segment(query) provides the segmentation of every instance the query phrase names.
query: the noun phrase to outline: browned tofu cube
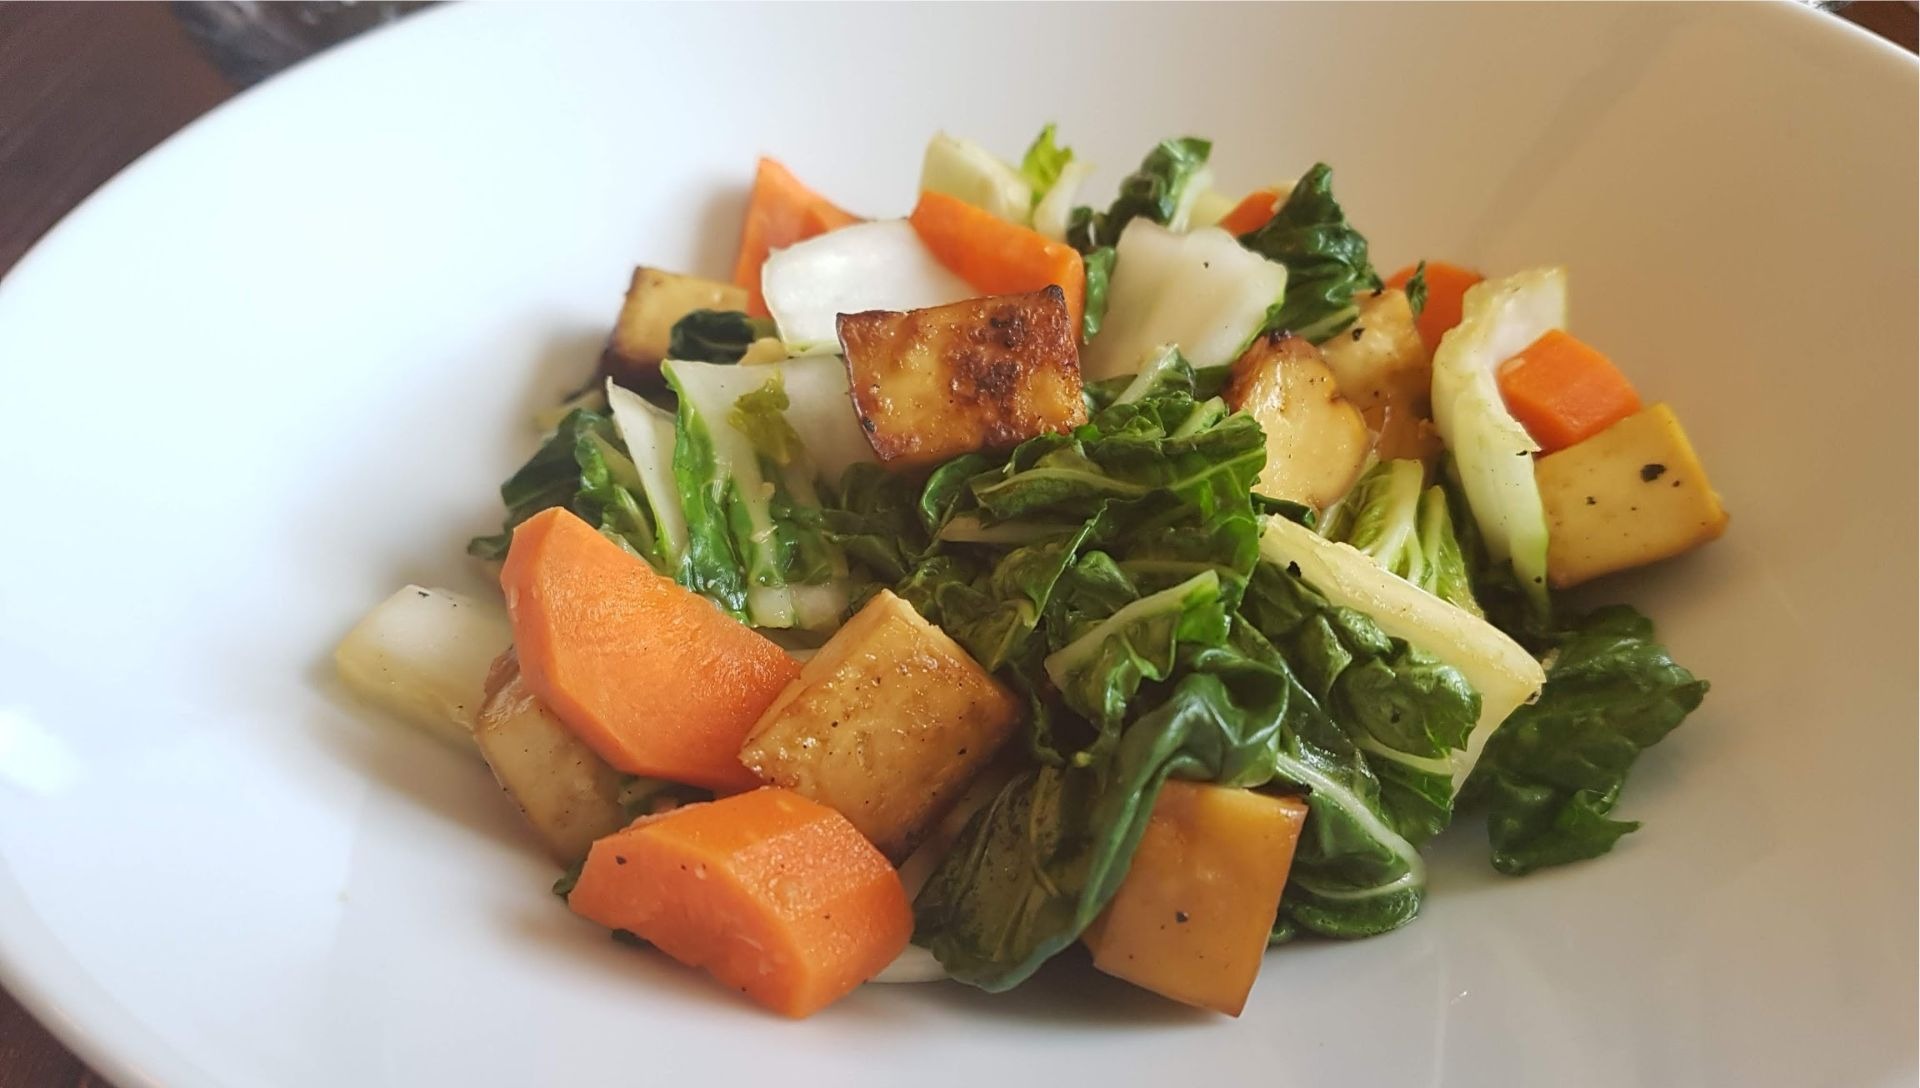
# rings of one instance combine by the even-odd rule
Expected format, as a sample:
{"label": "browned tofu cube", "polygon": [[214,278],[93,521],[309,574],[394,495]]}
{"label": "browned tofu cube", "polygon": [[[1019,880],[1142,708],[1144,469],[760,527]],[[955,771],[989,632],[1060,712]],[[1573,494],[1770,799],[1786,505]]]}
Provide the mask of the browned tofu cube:
{"label": "browned tofu cube", "polygon": [[1417,459],[1432,462],[1443,449],[1436,430],[1431,423],[1431,354],[1421,339],[1407,295],[1398,288],[1355,294],[1358,313],[1353,324],[1318,347],[1322,357],[1335,376],[1341,393],[1361,412],[1369,429],[1376,433],[1375,450],[1380,459]]}
{"label": "browned tofu cube", "polygon": [[1021,716],[1021,704],[945,634],[893,593],[883,590],[830,639],[761,717],[742,748],[741,762],[770,784],[785,787],[839,811],[891,859],[904,859],[925,831],[950,806],[1011,733]]}
{"label": "browned tofu cube", "polygon": [[1717,539],[1727,527],[1729,517],[1677,417],[1667,404],[1655,404],[1572,446],[1536,460],[1536,478],[1549,527],[1548,578],[1555,588],[1572,587],[1594,578],[1679,555]]}
{"label": "browned tofu cube", "polygon": [[1076,335],[1060,288],[1051,286],[1035,293],[984,298],[908,312],[873,311],[839,316],[838,330],[846,355],[855,406],[870,443],[883,464],[898,468],[925,467],[977,449],[1005,449],[1042,433],[1066,431],[1086,421]]}
{"label": "browned tofu cube", "polygon": [[1319,509],[1344,496],[1364,468],[1370,445],[1368,428],[1360,412],[1341,394],[1332,371],[1313,344],[1295,335],[1260,335],[1233,365],[1225,399],[1235,410],[1249,412],[1260,424],[1266,436],[1267,462],[1253,489],[1266,497],[1299,502]]}
{"label": "browned tofu cube", "polygon": [[515,655],[510,650],[494,662],[487,679],[486,694],[472,737],[501,786],[512,798],[557,861],[570,865],[584,858],[593,841],[628,824],[620,796],[627,777],[606,764],[539,701],[523,681]]}
{"label": "browned tofu cube", "polygon": [[627,384],[643,386],[658,382],[659,364],[667,357],[672,327],[694,310],[745,311],[748,299],[746,290],[732,284],[640,266],[635,271],[601,361],[606,372]]}
{"label": "browned tofu cube", "polygon": [[1185,781],[1168,781],[1163,787],[1124,880],[1107,909],[1083,936],[1097,969],[1177,1001],[1238,1017],[1259,971],[1308,808],[1299,797],[1275,797],[1246,790]]}

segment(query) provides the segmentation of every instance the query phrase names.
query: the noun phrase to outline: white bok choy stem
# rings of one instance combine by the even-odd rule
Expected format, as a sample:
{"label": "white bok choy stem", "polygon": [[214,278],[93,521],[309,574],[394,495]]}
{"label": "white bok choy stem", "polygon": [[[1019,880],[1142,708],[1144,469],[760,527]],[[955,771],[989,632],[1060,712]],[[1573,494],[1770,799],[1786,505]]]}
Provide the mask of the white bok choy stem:
{"label": "white bok choy stem", "polygon": [[1287,283],[1287,268],[1247,249],[1222,228],[1209,227],[1182,234],[1139,217],[1122,232],[1117,248],[1104,325],[1082,354],[1082,371],[1089,381],[1136,373],[1168,345],[1176,346],[1195,368],[1232,363],[1261,330],[1271,308],[1282,300]]}
{"label": "white bok choy stem", "polygon": [[795,355],[838,350],[837,318],[840,314],[879,310],[903,311],[937,306],[973,297],[978,293],[936,259],[907,220],[897,219],[863,223],[838,229],[771,254],[762,270],[762,290],[780,335]]}
{"label": "white bok choy stem", "polygon": [[1532,270],[1473,286],[1465,296],[1461,323],[1444,335],[1433,359],[1432,402],[1436,427],[1453,458],[1467,501],[1491,557],[1510,562],[1529,598],[1545,611],[1548,528],[1531,455],[1540,448],[1506,406],[1498,388],[1497,369],[1549,331],[1566,327],[1568,300],[1566,270],[1557,267]]}

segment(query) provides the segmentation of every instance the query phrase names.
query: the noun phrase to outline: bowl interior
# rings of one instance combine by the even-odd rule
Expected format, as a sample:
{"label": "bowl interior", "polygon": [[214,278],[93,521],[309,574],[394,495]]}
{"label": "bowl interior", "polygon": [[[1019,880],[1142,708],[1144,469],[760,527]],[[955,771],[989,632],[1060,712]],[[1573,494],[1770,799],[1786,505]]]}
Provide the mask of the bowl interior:
{"label": "bowl interior", "polygon": [[[435,12],[309,64],[222,108],[109,185],[16,269],[0,292],[0,457],[10,498],[0,575],[0,977],[122,1085],[512,1084],[700,1074],[730,1085],[778,1068],[849,1085],[978,1080],[982,1046],[1007,1080],[1216,1071],[1317,1081],[1485,1083],[1523,1075],[1560,1083],[1911,1083],[1914,1062],[1915,502],[1914,64],[1792,7],[1020,6],[468,8]],[[1572,268],[1576,331],[1607,349],[1650,397],[1676,404],[1735,518],[1729,537],[1705,552],[1603,589],[1654,614],[1680,659],[1716,685],[1704,709],[1638,768],[1621,811],[1647,824],[1608,859],[1513,881],[1493,875],[1470,822],[1438,845],[1427,914],[1388,938],[1277,950],[1241,1023],[1190,1015],[1070,963],[1001,998],[956,987],[870,988],[804,1026],[775,1024],[686,971],[611,944],[546,894],[552,875],[481,766],[357,707],[334,684],[326,654],[359,612],[406,580],[484,591],[460,544],[498,518],[492,490],[534,443],[527,414],[586,375],[634,262],[724,272],[753,155],[769,152],[850,208],[880,216],[908,209],[924,140],[938,126],[1015,154],[1047,119],[1112,183],[1164,135],[1210,135],[1222,188],[1254,188],[1324,159],[1383,268],[1434,256],[1498,271],[1556,262]]]}

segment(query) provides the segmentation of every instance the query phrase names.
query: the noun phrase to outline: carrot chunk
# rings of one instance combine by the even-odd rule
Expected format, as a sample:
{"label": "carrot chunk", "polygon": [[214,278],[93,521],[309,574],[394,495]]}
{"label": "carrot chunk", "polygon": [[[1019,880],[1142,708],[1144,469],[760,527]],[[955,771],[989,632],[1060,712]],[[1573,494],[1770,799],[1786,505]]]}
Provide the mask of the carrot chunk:
{"label": "carrot chunk", "polygon": [[1084,300],[1085,278],[1082,257],[1072,247],[1002,219],[985,210],[943,193],[924,191],[909,220],[936,258],[985,296],[1022,294],[1041,290],[1050,285],[1059,286],[1065,296],[1072,329],[1080,329]]}
{"label": "carrot chunk", "polygon": [[1553,329],[1501,366],[1497,382],[1508,408],[1547,454],[1573,445],[1638,412],[1642,404],[1634,387],[1605,355],[1563,331]]}
{"label": "carrot chunk", "polygon": [[861,220],[835,205],[804,184],[778,161],[763,157],[758,162],[733,275],[734,284],[748,290],[748,312],[756,317],[769,315],[761,289],[761,269],[771,252]]}
{"label": "carrot chunk", "polygon": [[517,526],[501,576],[522,674],[535,696],[587,745],[616,770],[723,790],[752,788],[758,781],[737,761],[738,748],[763,711],[799,672],[799,664],[773,643],[655,571],[565,509],[553,507]]}
{"label": "carrot chunk", "polygon": [[838,812],[784,789],[769,787],[648,817],[595,843],[567,902],[575,912],[601,925],[634,933],[681,963],[707,970],[719,982],[788,1017],[804,1017],[832,1003],[884,968],[906,947],[913,925],[911,908],[899,877],[883,856]]}
{"label": "carrot chunk", "polygon": [[1217,225],[1237,237],[1257,230],[1268,222],[1276,212],[1279,205],[1280,195],[1277,189],[1263,188],[1249,194],[1221,219]]}
{"label": "carrot chunk", "polygon": [[[1443,334],[1459,324],[1462,318],[1464,296],[1467,290],[1484,279],[1478,272],[1436,260],[1426,263],[1425,280],[1427,287],[1426,304],[1415,321],[1429,352],[1437,347]],[[1406,267],[1388,279],[1387,287],[1404,289],[1416,271],[1417,265]]]}

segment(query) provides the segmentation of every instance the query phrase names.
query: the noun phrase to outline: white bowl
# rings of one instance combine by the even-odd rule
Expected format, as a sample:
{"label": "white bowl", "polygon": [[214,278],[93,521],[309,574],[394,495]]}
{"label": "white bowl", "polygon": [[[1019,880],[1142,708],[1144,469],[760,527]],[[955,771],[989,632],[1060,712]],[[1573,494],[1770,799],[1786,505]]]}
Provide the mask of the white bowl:
{"label": "white bowl", "polygon": [[[1912,1084],[1915,1068],[1915,65],[1910,57],[1793,6],[462,8],[426,15],[324,57],[220,108],[104,188],[16,268],[0,297],[0,981],[122,1087],[643,1083],[1125,1083],[1188,1078],[1303,1084]],[[1509,881],[1490,872],[1478,828],[1459,828],[1439,846],[1428,912],[1387,938],[1277,949],[1241,1021],[1192,1015],[1088,972],[1056,972],[1002,998],[957,987],[869,988],[807,1023],[781,1023],[662,959],[615,946],[546,893],[552,874],[482,768],[351,703],[333,683],[325,654],[358,613],[408,579],[480,589],[460,544],[498,516],[492,490],[532,443],[525,413],[584,375],[635,261],[724,272],[753,155],[772,152],[852,209],[889,214],[909,207],[923,139],[938,126],[1014,151],[1048,119],[1112,181],[1164,135],[1209,134],[1226,189],[1283,179],[1322,157],[1384,267],[1428,255],[1500,270],[1557,261],[1573,268],[1576,329],[1617,358],[1651,397],[1677,403],[1735,517],[1729,537],[1703,553],[1607,589],[1647,606],[1682,660],[1715,683],[1704,709],[1637,769],[1621,811],[1647,825],[1606,859]]]}

